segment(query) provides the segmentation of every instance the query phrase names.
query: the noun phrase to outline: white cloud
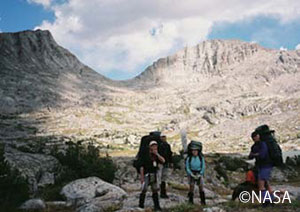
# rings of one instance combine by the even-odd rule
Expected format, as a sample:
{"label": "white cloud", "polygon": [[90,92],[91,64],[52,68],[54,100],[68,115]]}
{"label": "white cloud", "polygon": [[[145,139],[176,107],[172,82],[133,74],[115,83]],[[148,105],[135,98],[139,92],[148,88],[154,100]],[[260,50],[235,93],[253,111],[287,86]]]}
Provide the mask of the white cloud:
{"label": "white cloud", "polygon": [[282,46],[280,47],[280,51],[287,51],[288,49]]}
{"label": "white cloud", "polygon": [[[133,75],[141,71],[141,67],[147,63],[150,64],[154,60],[167,55],[187,45],[193,45],[200,42],[206,38],[214,22],[221,21],[228,21],[232,22],[258,15],[266,15],[275,16],[283,22],[295,19],[300,16],[300,5],[297,0],[255,0],[251,1],[231,0],[226,1],[226,3],[222,0],[162,0],[89,0],[88,2],[80,0],[71,0],[60,5],[53,5],[50,0],[27,0],[30,1],[39,2],[44,5],[51,4],[51,9],[55,12],[56,20],[52,23],[45,21],[39,28],[50,30],[58,43],[71,50],[85,63],[101,73],[106,73],[114,71],[124,71],[131,72]],[[260,41],[256,37],[254,40]]]}
{"label": "white cloud", "polygon": [[300,50],[300,42],[295,48],[296,50]]}
{"label": "white cloud", "polygon": [[51,0],[26,0],[30,3],[40,4],[43,5],[45,7],[49,7],[51,4]]}

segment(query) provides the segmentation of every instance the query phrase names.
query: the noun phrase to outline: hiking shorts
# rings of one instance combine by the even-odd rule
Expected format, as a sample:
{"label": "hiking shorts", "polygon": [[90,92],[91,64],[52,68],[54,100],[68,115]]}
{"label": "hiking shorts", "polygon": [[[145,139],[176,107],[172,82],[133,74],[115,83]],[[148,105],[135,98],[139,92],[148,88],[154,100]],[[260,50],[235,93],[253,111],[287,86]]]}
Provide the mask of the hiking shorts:
{"label": "hiking shorts", "polygon": [[267,181],[270,179],[271,175],[272,167],[261,167],[263,168],[258,168],[258,180],[262,180]]}
{"label": "hiking shorts", "polygon": [[199,188],[202,192],[204,188],[204,180],[202,175],[198,180],[196,180],[192,177],[189,175],[188,177],[188,181],[190,186],[194,186],[196,182],[196,184],[200,187]]}
{"label": "hiking shorts", "polygon": [[169,175],[170,169],[168,167],[162,166],[161,166],[159,170],[160,178],[160,182],[166,182],[170,174]]}
{"label": "hiking shorts", "polygon": [[155,193],[159,191],[158,183],[156,173],[147,173],[144,178],[144,183],[142,185],[142,193],[146,193],[149,185],[151,186],[151,189],[153,193]]}

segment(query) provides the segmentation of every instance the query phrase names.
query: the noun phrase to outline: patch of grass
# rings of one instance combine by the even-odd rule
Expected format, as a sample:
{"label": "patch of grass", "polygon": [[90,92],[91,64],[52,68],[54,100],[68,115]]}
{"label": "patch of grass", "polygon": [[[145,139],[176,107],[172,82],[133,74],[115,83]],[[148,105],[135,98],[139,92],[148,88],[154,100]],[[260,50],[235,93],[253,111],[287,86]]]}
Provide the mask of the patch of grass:
{"label": "patch of grass", "polygon": [[174,189],[184,191],[188,191],[189,190],[189,186],[188,185],[178,184],[174,182],[169,182],[169,185]]}
{"label": "patch of grass", "polygon": [[189,131],[191,132],[187,132],[187,137],[191,139],[195,139],[199,137],[198,133],[199,135],[199,131]]}
{"label": "patch of grass", "polygon": [[43,211],[46,212],[74,212],[75,210],[75,208],[69,207],[58,206],[50,205],[51,206],[47,206],[47,208]]}
{"label": "patch of grass", "polygon": [[124,149],[126,150],[118,151],[114,150],[114,151],[109,152],[110,156],[113,157],[122,157],[126,156],[127,157],[131,157],[136,155],[138,150],[128,149]]}
{"label": "patch of grass", "polygon": [[291,207],[296,209],[300,209],[300,200],[293,200],[291,203]]}
{"label": "patch of grass", "polygon": [[69,129],[64,129],[62,132],[63,135],[74,135],[72,134],[79,135],[85,135],[88,131],[88,129],[74,128],[67,128]]}
{"label": "patch of grass", "polygon": [[164,211],[169,212],[203,212],[202,207],[198,206],[199,205],[194,205],[186,203],[183,203],[169,209],[164,210]]}
{"label": "patch of grass", "polygon": [[121,207],[121,205],[115,205],[111,206],[103,210],[103,212],[113,212],[119,210]]}
{"label": "patch of grass", "polygon": [[106,122],[119,124],[123,124],[124,123],[115,116],[119,114],[118,113],[106,112],[106,115],[105,113],[104,119]]}
{"label": "patch of grass", "polygon": [[171,136],[167,138],[169,142],[170,141],[171,143],[175,141],[180,141],[181,139],[181,135],[180,134],[176,134],[173,136]]}

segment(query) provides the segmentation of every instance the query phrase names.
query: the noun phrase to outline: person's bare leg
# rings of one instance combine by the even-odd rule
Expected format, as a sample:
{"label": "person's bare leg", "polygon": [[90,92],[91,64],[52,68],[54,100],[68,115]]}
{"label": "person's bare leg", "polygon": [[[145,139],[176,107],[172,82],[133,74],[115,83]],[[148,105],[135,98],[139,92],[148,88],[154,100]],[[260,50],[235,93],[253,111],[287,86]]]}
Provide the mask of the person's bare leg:
{"label": "person's bare leg", "polygon": [[199,182],[199,194],[201,201],[201,205],[206,205],[206,200],[204,190],[204,181],[202,176],[201,179],[200,177],[198,184]]}
{"label": "person's bare leg", "polygon": [[194,190],[194,182],[191,178],[190,181],[190,187],[188,195],[189,199],[189,203],[193,204]]}
{"label": "person's bare leg", "polygon": [[259,191],[262,191],[266,189],[265,186],[265,181],[263,180],[258,180],[258,185]]}
{"label": "person's bare leg", "polygon": [[269,181],[265,181],[265,186],[266,190],[268,190],[270,194],[273,193],[272,187],[270,185]]}

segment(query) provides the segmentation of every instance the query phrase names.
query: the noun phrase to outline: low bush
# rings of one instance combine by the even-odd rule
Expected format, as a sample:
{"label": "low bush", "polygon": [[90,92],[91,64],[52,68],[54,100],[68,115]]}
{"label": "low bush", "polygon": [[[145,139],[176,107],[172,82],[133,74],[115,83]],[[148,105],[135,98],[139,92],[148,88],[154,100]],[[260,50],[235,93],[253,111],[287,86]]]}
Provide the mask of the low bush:
{"label": "low bush", "polygon": [[68,142],[68,147],[65,153],[60,152],[56,149],[53,150],[51,154],[59,160],[62,166],[61,174],[57,177],[55,185],[51,185],[46,187],[42,190],[40,195],[46,200],[51,201],[58,200],[62,200],[63,198],[60,194],[61,188],[68,183],[74,180],[93,176],[98,177],[103,180],[107,182],[112,183],[115,177],[116,167],[113,162],[111,158],[106,154],[103,158],[100,154],[100,148],[97,147],[91,142],[84,146],[80,141],[76,143]]}
{"label": "low bush", "polygon": [[20,173],[16,170],[10,167],[4,156],[4,145],[0,145],[0,206],[1,210],[6,211],[16,211],[19,206],[25,201],[29,199],[29,187],[26,179],[22,177]]}

